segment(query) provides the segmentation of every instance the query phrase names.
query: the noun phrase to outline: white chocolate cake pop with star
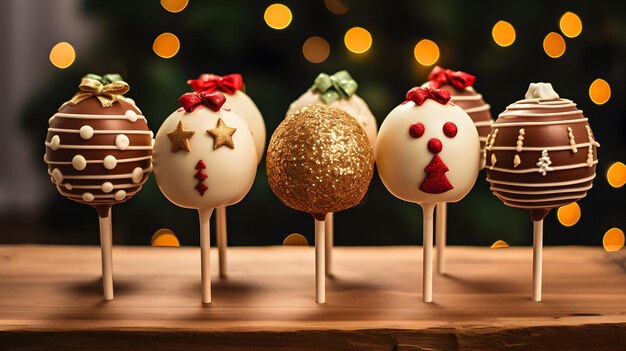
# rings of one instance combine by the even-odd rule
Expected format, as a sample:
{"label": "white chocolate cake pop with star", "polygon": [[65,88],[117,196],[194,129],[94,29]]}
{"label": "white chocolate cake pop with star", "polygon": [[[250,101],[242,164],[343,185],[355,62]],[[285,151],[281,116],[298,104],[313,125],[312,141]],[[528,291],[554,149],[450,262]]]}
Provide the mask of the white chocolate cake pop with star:
{"label": "white chocolate cake pop with star", "polygon": [[365,131],[372,146],[375,145],[377,133],[377,124],[376,120],[365,101],[356,94],[358,84],[345,69],[332,75],[321,73],[317,76],[312,87],[291,104],[286,114],[288,116],[300,110],[308,105],[320,104],[327,105],[341,109],[357,120],[357,121]]}

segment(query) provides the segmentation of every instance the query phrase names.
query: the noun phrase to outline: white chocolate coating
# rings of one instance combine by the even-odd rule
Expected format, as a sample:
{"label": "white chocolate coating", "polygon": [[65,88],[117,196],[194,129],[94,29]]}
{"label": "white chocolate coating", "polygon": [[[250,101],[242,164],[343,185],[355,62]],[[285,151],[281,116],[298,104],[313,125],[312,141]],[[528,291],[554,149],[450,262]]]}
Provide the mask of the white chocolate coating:
{"label": "white chocolate coating", "polygon": [[[460,107],[451,104],[443,105],[429,98],[420,107],[411,101],[400,105],[390,112],[382,124],[377,137],[376,152],[377,168],[381,179],[388,190],[395,196],[405,201],[416,203],[456,202],[462,199],[471,189],[475,183],[479,169],[480,150],[478,133],[470,117]],[[440,139],[443,149],[437,154],[450,170],[444,174],[454,188],[439,194],[426,193],[420,190],[420,186],[426,177],[425,169],[435,155],[429,151],[428,143],[431,138]],[[414,139],[409,133],[410,125],[420,121],[425,127],[424,135]],[[457,127],[458,131],[455,137],[449,138],[443,133],[443,125],[447,122],[453,122]]]}
{"label": "white chocolate coating", "polygon": [[[183,208],[206,209],[232,205],[241,201],[251,188],[255,177],[257,165],[257,152],[254,139],[247,123],[234,112],[222,109],[216,113],[203,105],[188,114],[182,108],[171,114],[163,123],[156,135],[153,151],[153,167],[156,181],[162,193],[173,203]],[[232,137],[234,149],[224,146],[214,149],[214,139],[206,131],[215,128],[220,117],[228,127],[237,128]],[[171,142],[167,134],[175,130],[181,120],[185,130],[196,132],[189,140],[190,151],[180,150],[171,153]],[[196,166],[201,159],[207,167],[202,171],[208,176],[202,183],[208,187],[203,196],[195,189],[200,180],[195,178]]]}
{"label": "white chocolate coating", "polygon": [[247,123],[249,128],[252,132],[257,153],[257,164],[261,160],[264,152],[266,140],[266,130],[264,120],[261,113],[251,98],[241,91],[237,91],[232,95],[224,93],[227,99],[223,107],[228,108],[244,119]]}
{"label": "white chocolate coating", "polygon": [[[330,105],[346,112],[358,121],[365,131],[372,147],[375,147],[377,132],[377,124],[376,120],[365,101],[354,93],[349,99],[338,99],[332,103]],[[286,117],[308,105],[317,104],[325,105],[319,97],[319,94],[315,93],[310,89],[291,104],[287,112]]]}

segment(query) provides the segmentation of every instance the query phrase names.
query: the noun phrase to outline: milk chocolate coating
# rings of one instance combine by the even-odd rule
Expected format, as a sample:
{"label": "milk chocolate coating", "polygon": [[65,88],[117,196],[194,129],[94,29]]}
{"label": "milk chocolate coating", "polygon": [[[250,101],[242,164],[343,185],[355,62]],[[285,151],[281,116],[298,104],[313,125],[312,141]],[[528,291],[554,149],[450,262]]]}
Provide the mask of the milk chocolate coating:
{"label": "milk chocolate coating", "polygon": [[[121,99],[115,102],[109,107],[103,107],[94,96],[80,102],[76,105],[64,104],[52,118],[46,139],[46,151],[44,159],[48,165],[48,171],[59,192],[73,201],[90,205],[98,209],[101,216],[105,217],[111,205],[126,201],[139,191],[151,172],[152,138],[146,120],[134,105]],[[71,162],[78,154],[87,161],[85,169],[79,170]],[[116,138],[122,134],[130,140],[127,148],[116,146]],[[89,138],[81,137],[80,131],[83,126],[91,127],[95,133]],[[118,160],[112,169],[107,169],[103,161],[108,155]],[[56,135],[60,140],[59,146],[55,151],[50,143]],[[59,181],[54,177],[60,170],[63,179]],[[90,179],[71,179],[76,176],[86,176]],[[130,110],[138,116],[135,121],[132,113],[125,115]],[[97,149],[100,145],[109,149]],[[103,186],[105,182],[111,183],[113,189],[107,184]],[[76,146],[71,148],[63,148],[69,145]],[[127,159],[137,159],[126,163]],[[101,118],[86,115],[96,115]],[[70,114],[65,116],[58,114]]]}

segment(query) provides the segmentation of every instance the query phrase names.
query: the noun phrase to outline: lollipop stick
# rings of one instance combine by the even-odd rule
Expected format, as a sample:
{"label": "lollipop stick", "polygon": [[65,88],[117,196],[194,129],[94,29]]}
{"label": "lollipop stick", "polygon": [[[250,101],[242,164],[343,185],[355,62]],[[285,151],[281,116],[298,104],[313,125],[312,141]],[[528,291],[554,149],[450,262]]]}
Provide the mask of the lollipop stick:
{"label": "lollipop stick", "polygon": [[435,204],[422,204],[423,214],[423,302],[432,302],[432,292],[433,270],[433,219]]}
{"label": "lollipop stick", "polygon": [[216,223],[217,235],[218,257],[218,261],[219,273],[220,277],[226,277],[227,267],[226,257],[227,253],[227,229],[226,212],[226,208],[222,206],[216,209]]}
{"label": "lollipop stick", "polygon": [[106,217],[99,217],[100,240],[101,244],[102,264],[103,288],[105,300],[113,300],[114,296],[113,284],[112,261],[112,230],[111,209],[110,206]]}
{"label": "lollipop stick", "polygon": [[437,273],[441,275],[445,273],[445,249],[446,245],[447,225],[447,203],[443,202],[437,204],[436,209],[436,227],[435,225],[436,233],[437,265],[436,267]]}
{"label": "lollipop stick", "polygon": [[211,288],[210,265],[210,220],[213,210],[214,209],[198,209],[199,214],[200,226],[201,263],[202,296],[203,305],[211,303]]}
{"label": "lollipop stick", "polygon": [[334,232],[334,213],[331,212],[327,214],[325,222],[325,261],[326,275],[332,275],[332,253],[334,242],[333,236]]}
{"label": "lollipop stick", "polygon": [[316,303],[321,304],[325,303],[325,221],[315,219],[315,267],[316,289]]}
{"label": "lollipop stick", "polygon": [[542,300],[542,260],[543,226],[543,220],[538,221],[533,221],[533,291],[532,300],[537,302]]}

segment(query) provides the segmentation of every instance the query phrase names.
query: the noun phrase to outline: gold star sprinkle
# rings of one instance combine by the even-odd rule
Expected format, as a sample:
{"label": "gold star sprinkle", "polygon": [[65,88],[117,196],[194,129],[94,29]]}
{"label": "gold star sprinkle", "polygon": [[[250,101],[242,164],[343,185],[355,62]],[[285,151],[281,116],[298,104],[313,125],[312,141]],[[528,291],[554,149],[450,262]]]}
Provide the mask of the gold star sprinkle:
{"label": "gold star sprinkle", "polygon": [[234,150],[234,144],[232,138],[233,134],[236,132],[236,128],[229,127],[225,124],[221,118],[218,121],[216,128],[208,130],[207,129],[207,133],[214,138],[214,149],[218,148],[225,145]]}
{"label": "gold star sprinkle", "polygon": [[184,130],[184,127],[182,121],[179,121],[177,126],[175,130],[167,134],[168,137],[172,143],[171,148],[171,153],[175,152],[182,149],[188,152],[190,151],[190,147],[189,140],[195,133],[194,131]]}

